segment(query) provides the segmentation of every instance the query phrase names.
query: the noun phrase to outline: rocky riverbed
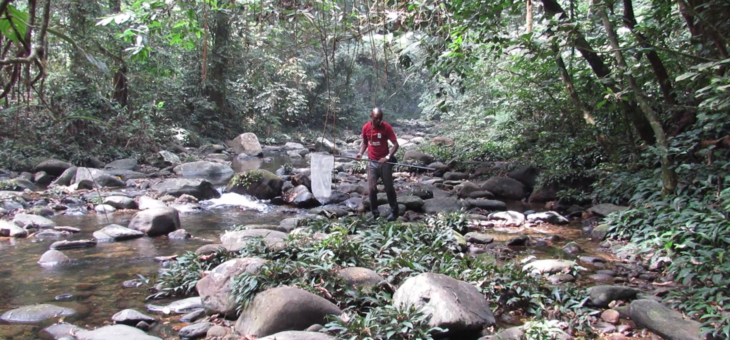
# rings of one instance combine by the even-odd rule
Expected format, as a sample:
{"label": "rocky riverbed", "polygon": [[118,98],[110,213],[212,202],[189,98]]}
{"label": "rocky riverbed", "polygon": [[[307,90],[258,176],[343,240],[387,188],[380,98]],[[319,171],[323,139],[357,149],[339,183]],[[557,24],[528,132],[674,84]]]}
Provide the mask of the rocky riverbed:
{"label": "rocky riverbed", "polygon": [[[145,300],[155,292],[155,279],[176,257],[190,250],[205,256],[218,246],[233,252],[240,250],[255,236],[265,237],[267,245],[280,246],[289,233],[299,233],[306,220],[358,216],[367,210],[366,187],[360,163],[338,161],[333,177],[333,194],[326,200],[313,198],[307,157],[312,150],[355,150],[359,141],[356,135],[334,143],[323,139],[310,146],[292,142],[283,145],[262,147],[254,134],[244,134],[226,144],[162,151],[157,164],[139,164],[133,158],[78,168],[64,161],[48,160],[37,165],[34,173],[0,172],[0,236],[0,285],[0,339],[135,339],[182,338],[238,339],[247,334],[265,338],[279,331],[278,339],[329,339],[324,333],[296,333],[323,321],[322,315],[341,313],[330,301],[313,299],[299,314],[285,308],[262,324],[251,321],[268,312],[250,310],[236,323],[235,312],[211,311],[211,298]],[[525,167],[506,173],[503,164],[480,164],[469,172],[455,171],[455,164],[435,163],[433,157],[415,150],[418,145],[454,143],[450,139],[433,135],[430,126],[416,123],[397,126],[405,152],[402,161],[437,168],[433,173],[396,172],[401,223],[421,223],[438,214],[460,211],[464,229],[453,232],[460,255],[478,257],[485,253],[501,263],[516,263],[555,287],[577,283],[582,287],[594,287],[585,292],[586,303],[596,310],[591,322],[596,331],[613,339],[651,337],[646,329],[669,339],[699,339],[699,325],[664,307],[659,296],[676,285],[662,274],[662,260],[654,261],[654,267],[633,262],[633,253],[603,239],[606,232],[600,218],[623,207],[554,201],[556,188],[534,188],[537,170]],[[480,337],[499,332],[503,339],[529,338],[523,325],[524,318],[509,313],[493,314],[485,299],[468,283],[438,276],[413,276],[395,292],[394,303],[412,305],[404,287],[432,287],[457,296],[456,303],[448,298],[432,312],[434,325],[468,324],[468,329],[481,329]],[[466,314],[451,321],[437,322],[439,309],[457,310],[461,307],[481,310],[475,320]],[[264,305],[289,301],[278,296],[298,296],[299,291],[266,291],[254,299]],[[259,267],[238,261],[211,271],[226,277]],[[199,286],[192,295],[225,296],[226,280],[203,292]],[[389,209],[383,194],[379,196],[381,215],[387,215]],[[230,319],[203,316],[203,311],[229,314]],[[302,322],[288,324],[281,319],[302,318]],[[236,224],[239,231],[227,232]]]}

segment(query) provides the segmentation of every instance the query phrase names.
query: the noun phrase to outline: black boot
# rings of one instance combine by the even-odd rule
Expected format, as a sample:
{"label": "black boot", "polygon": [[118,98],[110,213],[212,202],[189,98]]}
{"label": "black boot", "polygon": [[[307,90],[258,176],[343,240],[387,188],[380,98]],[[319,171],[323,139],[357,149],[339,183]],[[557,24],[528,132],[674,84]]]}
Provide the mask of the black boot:
{"label": "black boot", "polygon": [[387,216],[386,220],[389,221],[394,221],[398,218],[399,212],[397,208],[395,209],[391,209],[391,213]]}

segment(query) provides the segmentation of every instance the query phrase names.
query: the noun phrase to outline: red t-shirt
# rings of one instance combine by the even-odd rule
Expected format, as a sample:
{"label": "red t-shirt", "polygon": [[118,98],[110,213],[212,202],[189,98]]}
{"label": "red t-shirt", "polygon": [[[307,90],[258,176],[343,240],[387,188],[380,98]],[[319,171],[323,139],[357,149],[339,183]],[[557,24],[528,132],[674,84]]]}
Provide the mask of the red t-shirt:
{"label": "red t-shirt", "polygon": [[389,150],[387,141],[396,142],[396,136],[390,124],[383,122],[377,127],[373,126],[372,121],[364,124],[362,131],[362,137],[368,142],[368,146],[367,150],[368,156],[371,160],[378,160],[384,157],[387,157]]}

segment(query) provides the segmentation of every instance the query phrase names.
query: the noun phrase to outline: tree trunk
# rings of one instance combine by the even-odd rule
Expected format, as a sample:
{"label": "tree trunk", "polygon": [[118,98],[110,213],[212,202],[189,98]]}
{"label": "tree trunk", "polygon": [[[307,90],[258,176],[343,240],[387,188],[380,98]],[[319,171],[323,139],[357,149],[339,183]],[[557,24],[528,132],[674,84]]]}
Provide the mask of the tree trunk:
{"label": "tree trunk", "polygon": [[229,58],[227,48],[230,42],[230,31],[229,16],[226,11],[222,10],[215,11],[215,27],[212,33],[213,45],[210,52],[210,61],[211,65],[207,79],[210,81],[205,84],[205,91],[210,101],[215,103],[222,117],[231,119],[230,110],[227,104],[227,70],[229,62]]}
{"label": "tree trunk", "polygon": [[[571,34],[573,44],[579,51],[583,57],[589,64],[591,68],[598,77],[606,81],[601,83],[614,92],[620,92],[619,88],[611,82],[609,78],[611,71],[600,56],[590,45],[580,31],[574,30]],[[654,131],[645,116],[638,112],[635,104],[631,102],[621,101],[621,109],[631,120],[638,133],[640,138],[650,144],[652,144],[657,140],[654,135]],[[556,0],[540,0],[542,1],[546,16],[551,17],[558,15],[561,20],[566,19],[565,12]]]}
{"label": "tree trunk", "polygon": [[[123,59],[123,48],[118,46],[118,58],[115,58],[116,68],[113,78],[114,93],[112,97],[114,101],[118,103],[122,108],[127,107],[128,101],[128,80],[126,76],[127,70],[127,66]],[[111,10],[115,13],[121,12],[121,0],[113,0],[110,4]]]}
{"label": "tree trunk", "polygon": [[587,108],[582,102],[577,91],[576,90],[572,78],[568,72],[564,61],[560,55],[558,50],[556,53],[556,62],[561,74],[561,78],[570,96],[572,102],[576,109],[583,113],[583,117],[587,124],[595,125],[595,120],[592,116],[590,112]]}
{"label": "tree trunk", "polygon": [[677,185],[677,177],[673,167],[673,162],[670,157],[668,151],[668,142],[663,128],[656,113],[631,74],[627,74],[628,66],[622,54],[616,33],[610,20],[604,8],[603,0],[593,0],[593,6],[597,15],[601,18],[602,22],[607,34],[616,59],[619,66],[622,70],[645,116],[650,123],[656,137],[661,159],[662,183],[663,187],[662,192],[666,194],[674,192]]}
{"label": "tree trunk", "polygon": [[533,11],[532,0],[526,0],[526,33],[531,33],[533,29]]}

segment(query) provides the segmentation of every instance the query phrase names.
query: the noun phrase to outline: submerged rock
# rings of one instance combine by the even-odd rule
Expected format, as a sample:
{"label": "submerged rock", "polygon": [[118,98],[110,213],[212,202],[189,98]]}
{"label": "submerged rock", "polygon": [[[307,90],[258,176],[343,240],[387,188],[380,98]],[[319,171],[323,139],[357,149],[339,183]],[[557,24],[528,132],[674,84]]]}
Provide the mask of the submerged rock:
{"label": "submerged rock", "polygon": [[114,322],[118,324],[124,324],[132,326],[135,325],[141,321],[144,321],[148,323],[152,323],[156,321],[156,319],[152,317],[148,316],[137,311],[132,309],[125,309],[113,315],[111,319]]}
{"label": "submerged rock", "polygon": [[48,319],[59,317],[70,316],[76,314],[76,311],[70,308],[55,306],[57,305],[45,304],[36,304],[38,305],[25,306],[7,311],[0,316],[0,320],[10,323],[38,323]]}
{"label": "submerged rock", "polygon": [[110,326],[106,326],[93,330],[88,331],[84,330],[77,332],[75,336],[77,340],[162,340],[161,338],[148,335],[143,331],[134,327],[123,325],[114,325]]}
{"label": "submerged rock", "polygon": [[63,264],[70,262],[70,259],[66,255],[59,251],[51,249],[45,252],[41,257],[38,262],[42,266],[46,267],[50,267]]}

